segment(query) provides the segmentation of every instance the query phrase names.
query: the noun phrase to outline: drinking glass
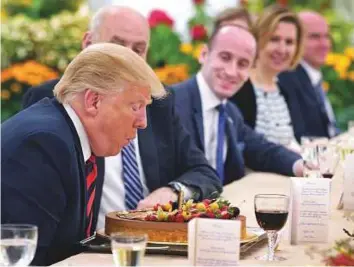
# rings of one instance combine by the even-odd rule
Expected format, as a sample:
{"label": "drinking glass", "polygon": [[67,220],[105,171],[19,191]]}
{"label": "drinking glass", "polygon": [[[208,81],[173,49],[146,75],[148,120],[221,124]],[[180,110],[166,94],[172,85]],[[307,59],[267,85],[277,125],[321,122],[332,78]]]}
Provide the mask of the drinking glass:
{"label": "drinking glass", "polygon": [[147,234],[121,233],[115,233],[111,235],[111,246],[114,262],[117,267],[126,266],[141,266],[145,251],[147,240]]}
{"label": "drinking glass", "polygon": [[327,178],[331,179],[333,176],[339,159],[337,151],[336,146],[329,144],[325,145],[318,145],[318,153],[319,167],[322,179],[323,178]]}
{"label": "drinking glass", "polygon": [[25,224],[1,224],[1,251],[0,255],[2,264],[6,266],[27,266],[30,264],[34,257],[37,245],[38,234],[38,230],[37,226]]}
{"label": "drinking glass", "polygon": [[266,231],[268,238],[268,252],[265,256],[255,257],[259,260],[272,261],[279,261],[286,259],[283,257],[275,256],[275,248],[277,236],[277,232],[282,229],[285,224],[287,220],[289,207],[289,197],[285,195],[279,194],[257,194],[254,199],[255,211],[256,218],[258,223],[260,227]]}

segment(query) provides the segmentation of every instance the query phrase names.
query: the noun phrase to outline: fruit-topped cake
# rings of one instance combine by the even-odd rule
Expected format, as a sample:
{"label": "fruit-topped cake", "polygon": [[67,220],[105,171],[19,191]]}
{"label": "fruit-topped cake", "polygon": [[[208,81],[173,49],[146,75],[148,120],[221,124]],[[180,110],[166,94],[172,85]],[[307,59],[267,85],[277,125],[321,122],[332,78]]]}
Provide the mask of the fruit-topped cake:
{"label": "fruit-topped cake", "polygon": [[188,243],[188,232],[187,222],[195,218],[208,218],[217,219],[240,220],[241,224],[241,239],[245,239],[247,235],[246,230],[246,217],[241,215],[239,209],[230,205],[228,201],[221,199],[214,199],[212,200],[206,199],[201,202],[196,203],[192,200],[187,201],[178,207],[177,203],[172,202],[163,204],[156,204],[152,209],[144,210],[138,210],[119,212],[111,212],[106,215],[105,226],[105,234],[109,235],[115,232],[122,232],[147,233],[150,242],[163,242]]}

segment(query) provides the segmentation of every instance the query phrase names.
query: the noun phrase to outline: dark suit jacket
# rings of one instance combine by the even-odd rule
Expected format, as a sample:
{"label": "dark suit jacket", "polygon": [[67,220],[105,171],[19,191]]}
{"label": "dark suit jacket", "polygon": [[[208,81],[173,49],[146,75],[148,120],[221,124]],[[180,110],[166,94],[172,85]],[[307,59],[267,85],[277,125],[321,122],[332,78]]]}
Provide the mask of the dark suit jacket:
{"label": "dark suit jacket", "polygon": [[297,96],[298,102],[300,106],[299,112],[301,112],[304,125],[305,129],[303,135],[310,136],[318,136],[329,137],[328,129],[329,119],[325,107],[317,95],[309,77],[304,68],[299,64],[297,68],[293,71],[286,72],[279,74],[279,84],[287,89],[295,92]]}
{"label": "dark suit jacket", "polygon": [[[148,106],[147,111],[148,127],[138,131],[139,141],[139,148],[144,172],[149,190],[152,191],[166,185],[172,181],[178,181],[188,186],[195,188],[201,193],[199,199],[210,197],[214,197],[222,191],[222,188],[216,173],[207,162],[203,153],[195,144],[190,136],[182,125],[179,118],[175,113],[173,95],[169,93],[169,96],[162,100],[154,100],[152,104]],[[24,109],[44,97],[53,97],[52,89],[59,80],[52,80],[38,87],[32,88],[28,90],[23,99],[23,103]]]}
{"label": "dark suit jacket", "polygon": [[[253,129],[255,128],[256,119],[257,113],[257,109],[256,96],[254,90],[253,85],[249,79],[241,88],[238,92],[229,99],[232,102],[238,107],[242,114],[244,118],[245,123]],[[293,90],[287,90],[287,88],[279,85],[280,91],[284,97],[288,107],[291,119],[296,140],[300,143],[301,139],[305,132],[303,120],[296,94]]]}
{"label": "dark suit jacket", "polygon": [[[249,167],[255,170],[269,172],[274,172],[286,175],[293,175],[292,167],[296,160],[300,159],[299,155],[290,151],[283,147],[269,142],[259,134],[255,132],[244,123],[242,116],[236,106],[227,101],[226,110],[228,115],[227,124],[229,131],[229,147],[225,167],[225,176],[224,185],[244,176],[244,160]],[[185,82],[172,86],[173,91],[175,95],[175,101],[176,111],[178,112],[183,123],[190,132],[198,145],[204,152],[204,136],[201,100],[198,86],[195,76]]]}
{"label": "dark suit jacket", "polygon": [[[81,251],[78,242],[85,238],[86,182],[85,165],[79,138],[74,126],[62,105],[55,100],[50,100],[46,98],[27,109],[20,112],[2,124],[1,131],[1,146],[2,152],[1,165],[2,169],[1,190],[1,223],[25,223],[37,225],[39,230],[38,246],[32,265],[49,265]],[[102,187],[101,175],[96,179]]]}

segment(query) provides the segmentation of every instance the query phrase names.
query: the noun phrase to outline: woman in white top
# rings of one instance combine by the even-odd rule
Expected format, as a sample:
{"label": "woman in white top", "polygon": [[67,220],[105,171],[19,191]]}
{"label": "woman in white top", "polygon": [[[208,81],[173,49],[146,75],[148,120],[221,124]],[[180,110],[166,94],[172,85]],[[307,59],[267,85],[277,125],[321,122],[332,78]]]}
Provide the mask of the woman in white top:
{"label": "woman in white top", "polygon": [[296,92],[292,92],[281,87],[277,82],[277,75],[281,72],[295,68],[301,58],[303,46],[303,30],[297,15],[284,7],[278,6],[271,6],[264,11],[258,18],[253,27],[258,46],[258,53],[255,65],[251,73],[250,78],[240,90],[232,97],[231,101],[237,105],[243,114],[245,121],[249,126],[265,136],[269,140],[287,146],[292,146],[299,141],[304,130],[302,119],[297,102]]}

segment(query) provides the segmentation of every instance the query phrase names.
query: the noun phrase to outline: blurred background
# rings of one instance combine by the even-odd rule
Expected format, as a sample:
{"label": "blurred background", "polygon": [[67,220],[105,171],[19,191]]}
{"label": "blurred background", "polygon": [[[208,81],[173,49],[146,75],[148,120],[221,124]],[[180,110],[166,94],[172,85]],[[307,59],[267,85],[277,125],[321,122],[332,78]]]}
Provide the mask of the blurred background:
{"label": "blurred background", "polygon": [[295,11],[306,9],[311,9],[319,12],[325,16],[330,24],[333,43],[333,51],[328,55],[327,63],[323,68],[326,89],[336,114],[338,122],[342,129],[346,129],[347,121],[354,119],[354,0],[216,0],[133,0],[127,1],[119,0],[1,0],[1,35],[2,39],[1,60],[1,121],[5,120],[21,109],[21,99],[24,92],[30,87],[58,77],[62,74],[68,64],[81,49],[81,39],[87,28],[89,19],[92,13],[102,6],[110,4],[128,5],[138,10],[149,18],[150,25],[152,32],[148,61],[165,84],[171,84],[185,80],[197,71],[199,67],[197,60],[202,45],[210,33],[212,21],[216,13],[227,7],[244,6],[255,16],[270,4],[278,3],[289,6]]}

